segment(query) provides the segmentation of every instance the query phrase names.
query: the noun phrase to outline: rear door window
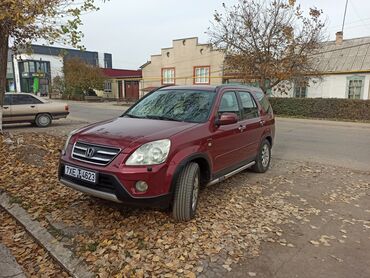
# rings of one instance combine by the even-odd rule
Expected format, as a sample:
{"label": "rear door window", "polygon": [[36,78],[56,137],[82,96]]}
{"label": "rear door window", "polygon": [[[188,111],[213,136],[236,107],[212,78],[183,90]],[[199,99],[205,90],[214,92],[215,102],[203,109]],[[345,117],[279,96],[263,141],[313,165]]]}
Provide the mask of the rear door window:
{"label": "rear door window", "polygon": [[242,119],[249,119],[258,118],[259,116],[257,104],[252,96],[249,92],[238,92],[238,93],[240,97],[242,109]]}
{"label": "rear door window", "polygon": [[41,101],[30,95],[25,95],[21,94],[23,95],[13,95],[13,105],[21,105],[34,104],[38,104],[42,103]]}
{"label": "rear door window", "polygon": [[256,95],[256,97],[261,105],[263,109],[266,113],[271,113],[272,111],[271,105],[268,100],[268,99],[264,93],[262,92],[257,92]]}

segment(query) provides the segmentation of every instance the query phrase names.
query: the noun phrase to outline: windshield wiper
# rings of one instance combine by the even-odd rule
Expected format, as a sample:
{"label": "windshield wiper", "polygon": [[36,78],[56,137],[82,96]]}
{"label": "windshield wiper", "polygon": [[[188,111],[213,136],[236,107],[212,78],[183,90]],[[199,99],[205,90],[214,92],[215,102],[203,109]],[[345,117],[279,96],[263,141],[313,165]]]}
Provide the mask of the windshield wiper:
{"label": "windshield wiper", "polygon": [[145,118],[152,119],[161,120],[176,121],[180,121],[180,120],[165,116],[153,115],[149,115],[145,116]]}

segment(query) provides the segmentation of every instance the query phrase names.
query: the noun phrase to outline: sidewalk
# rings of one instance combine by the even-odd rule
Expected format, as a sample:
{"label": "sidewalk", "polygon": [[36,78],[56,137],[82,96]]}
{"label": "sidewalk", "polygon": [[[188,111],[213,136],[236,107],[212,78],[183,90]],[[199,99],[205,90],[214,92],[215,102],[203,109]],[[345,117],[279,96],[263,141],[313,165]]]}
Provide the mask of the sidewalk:
{"label": "sidewalk", "polygon": [[123,108],[127,108],[131,106],[129,104],[125,105],[121,105],[116,101],[93,102],[81,101],[68,100],[58,99],[53,99],[50,101],[55,102],[62,103],[66,103],[69,105],[82,106],[92,108],[110,109],[113,110],[122,110]]}
{"label": "sidewalk", "polygon": [[338,126],[349,127],[351,127],[370,128],[370,123],[362,122],[342,121],[331,120],[319,119],[314,119],[296,118],[292,118],[279,116],[275,116],[276,120],[280,122],[284,121],[286,122],[307,123],[318,125]]}
{"label": "sidewalk", "polygon": [[21,278],[26,277],[24,274],[22,269],[16,261],[14,257],[6,247],[0,243],[0,278],[10,277]]}

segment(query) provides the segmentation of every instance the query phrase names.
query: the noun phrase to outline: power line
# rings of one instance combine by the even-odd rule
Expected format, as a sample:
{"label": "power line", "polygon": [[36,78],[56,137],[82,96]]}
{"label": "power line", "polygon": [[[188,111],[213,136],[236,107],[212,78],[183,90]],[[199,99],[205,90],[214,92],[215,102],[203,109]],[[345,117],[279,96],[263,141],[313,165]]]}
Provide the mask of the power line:
{"label": "power line", "polygon": [[[356,24],[355,26],[359,26],[361,25],[357,25],[357,23],[369,21],[370,19],[370,18],[364,18],[362,19],[349,22],[346,23],[346,27],[347,29],[349,25],[350,26]],[[334,26],[329,26],[329,28],[327,29],[332,30],[337,29],[337,28],[342,26],[340,25],[332,25]],[[369,23],[365,23],[363,24],[367,24]],[[359,17],[358,14],[357,16]]]}
{"label": "power line", "polygon": [[[358,18],[362,18],[361,17],[358,12],[357,9],[354,4],[353,1],[350,1],[350,4],[353,10],[358,17]],[[364,25],[363,23],[361,26],[361,27],[365,29],[362,30],[366,30],[367,33],[367,30]],[[364,22],[364,20],[361,20],[361,22]]]}

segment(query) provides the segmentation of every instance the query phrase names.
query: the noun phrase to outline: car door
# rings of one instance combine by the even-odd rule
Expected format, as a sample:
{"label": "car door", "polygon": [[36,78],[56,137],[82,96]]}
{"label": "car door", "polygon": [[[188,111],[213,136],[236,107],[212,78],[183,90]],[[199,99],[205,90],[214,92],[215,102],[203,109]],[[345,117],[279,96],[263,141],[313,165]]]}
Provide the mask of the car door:
{"label": "car door", "polygon": [[[221,172],[222,170],[226,170],[226,171],[236,165],[244,159],[240,152],[243,147],[243,143],[240,139],[240,131],[239,129],[240,123],[236,123],[234,124],[218,126],[215,130],[212,135],[212,151],[211,153],[213,161],[213,170],[216,174]],[[240,119],[240,111],[236,94],[234,91],[228,91],[223,93],[217,111],[217,118],[223,113],[233,113],[237,114]]]}
{"label": "car door", "polygon": [[260,105],[260,111],[261,123],[265,128],[264,133],[266,133],[271,134],[274,138],[275,130],[274,125],[275,121],[272,107],[268,100],[267,96],[262,92],[255,92],[255,97],[257,101]]}
{"label": "car door", "polygon": [[254,98],[251,93],[244,91],[237,92],[239,99],[241,107],[241,122],[240,120],[241,128],[241,132],[240,134],[244,143],[244,147],[242,152],[245,159],[252,160],[256,157],[259,147],[263,131],[261,123],[261,120],[258,106]]}
{"label": "car door", "polygon": [[6,94],[5,96],[3,108],[3,122],[10,122],[12,121],[11,114],[11,96],[10,94]]}
{"label": "car door", "polygon": [[38,112],[38,110],[37,106],[42,103],[41,101],[31,95],[25,94],[13,94],[12,97],[11,115],[12,121],[17,122],[23,122],[34,121],[36,116]]}

